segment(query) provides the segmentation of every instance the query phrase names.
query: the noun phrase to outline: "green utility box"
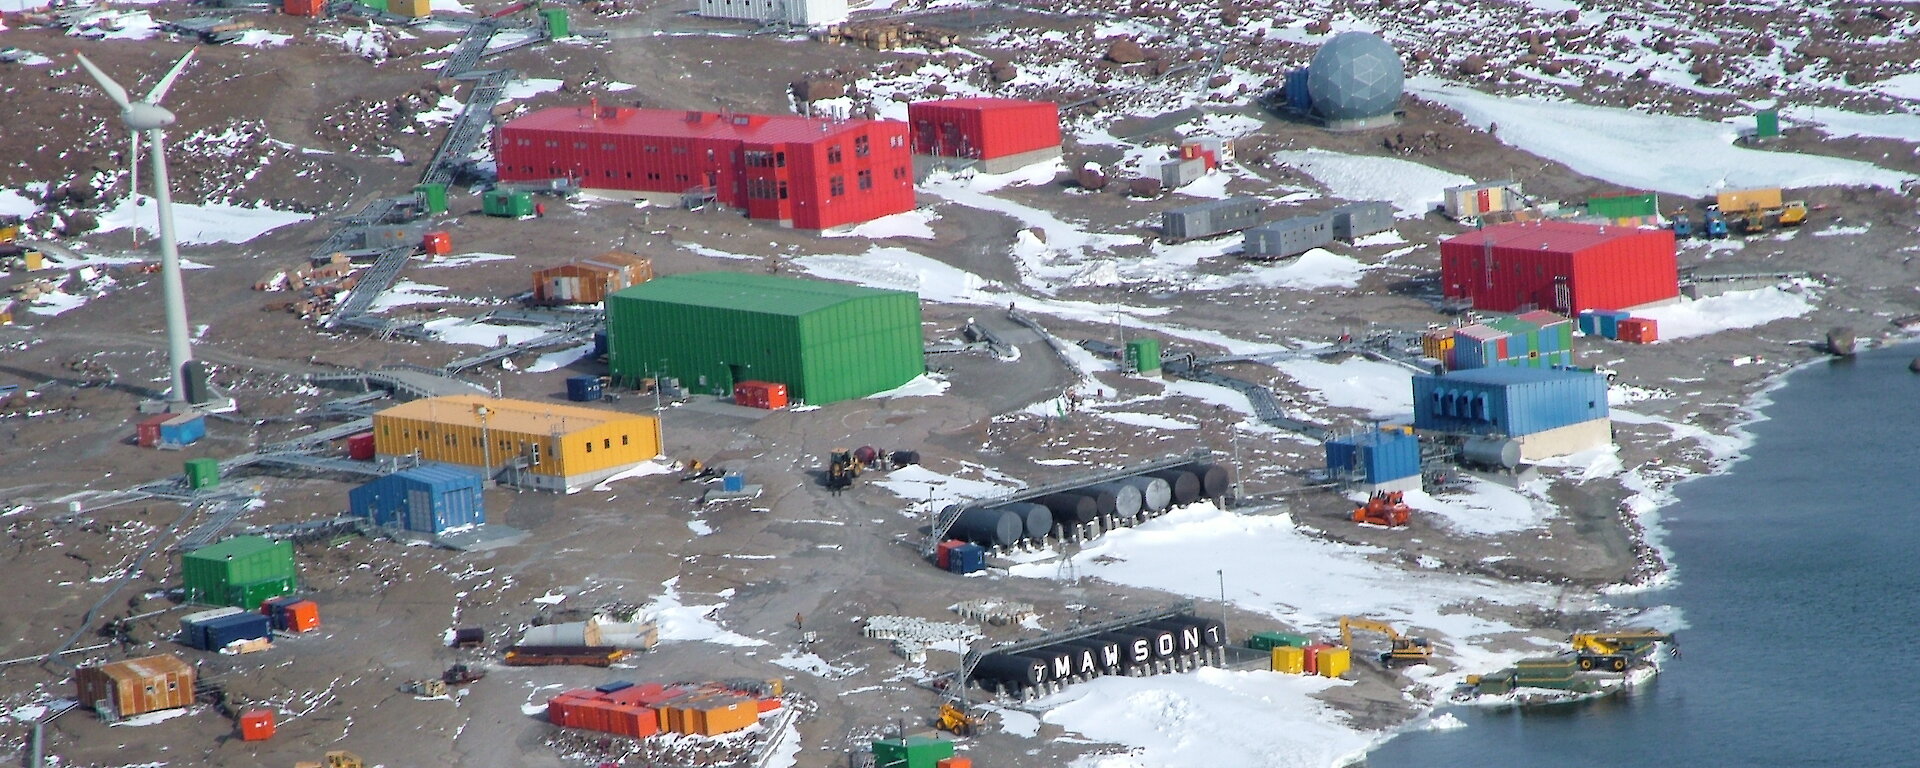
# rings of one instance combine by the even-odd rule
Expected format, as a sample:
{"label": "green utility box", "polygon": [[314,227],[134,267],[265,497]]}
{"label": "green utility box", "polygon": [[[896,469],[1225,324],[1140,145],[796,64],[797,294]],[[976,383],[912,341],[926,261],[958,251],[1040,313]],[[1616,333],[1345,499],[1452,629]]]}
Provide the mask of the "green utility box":
{"label": "green utility box", "polygon": [[196,458],[184,462],[184,472],[188,487],[195,489],[209,489],[217,487],[220,479],[219,464],[217,460],[212,458]]}
{"label": "green utility box", "polygon": [[936,737],[924,736],[910,736],[903,740],[880,740],[872,743],[875,768],[935,768],[940,760],[955,756],[954,742]]}
{"label": "green utility box", "polygon": [[295,589],[297,573],[291,543],[254,536],[241,536],[181,555],[181,568],[185,584],[185,601],[192,603],[233,606],[255,611],[263,599],[291,593]]}
{"label": "green utility box", "polygon": [[569,37],[570,31],[568,13],[565,8],[542,8],[539,13],[545,23],[550,39],[559,39]]}
{"label": "green utility box", "polygon": [[1309,643],[1309,637],[1300,634],[1281,632],[1263,632],[1253,635],[1246,643],[1248,648],[1260,651],[1270,651],[1277,647],[1306,647]]}
{"label": "green utility box", "polygon": [[1125,363],[1127,368],[1133,372],[1145,375],[1155,375],[1161,371],[1161,361],[1160,344],[1157,338],[1144,337],[1127,341],[1125,347]]}
{"label": "green utility box", "polygon": [[389,11],[389,0],[358,0],[359,4],[380,12],[385,12]]}
{"label": "green utility box", "polygon": [[1778,110],[1774,109],[1760,110],[1755,116],[1756,120],[1756,126],[1755,139],[1762,140],[1777,138],[1781,135]]}
{"label": "green utility box", "polygon": [[1653,216],[1658,214],[1657,195],[1650,192],[1633,194],[1593,197],[1589,198],[1587,207],[1590,215],[1611,219]]}
{"label": "green utility box", "polygon": [[531,194],[527,192],[496,189],[487,191],[483,196],[483,213],[490,216],[515,218],[534,215],[535,208]]}
{"label": "green utility box", "polygon": [[430,214],[439,214],[446,213],[448,209],[446,185],[437,183],[424,183],[416,186],[414,190],[419,199],[424,210]]}

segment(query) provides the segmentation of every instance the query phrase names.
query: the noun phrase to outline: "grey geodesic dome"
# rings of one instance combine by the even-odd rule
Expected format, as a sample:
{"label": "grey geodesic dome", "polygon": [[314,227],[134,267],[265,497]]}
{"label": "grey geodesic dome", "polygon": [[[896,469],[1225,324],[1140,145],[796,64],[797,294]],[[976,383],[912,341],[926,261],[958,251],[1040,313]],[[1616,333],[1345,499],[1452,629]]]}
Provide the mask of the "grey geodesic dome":
{"label": "grey geodesic dome", "polygon": [[1308,68],[1307,87],[1313,111],[1329,121],[1358,121],[1390,115],[1398,105],[1404,82],[1404,66],[1397,52],[1383,39],[1373,34],[1358,31],[1341,33],[1322,45],[1312,58]]}

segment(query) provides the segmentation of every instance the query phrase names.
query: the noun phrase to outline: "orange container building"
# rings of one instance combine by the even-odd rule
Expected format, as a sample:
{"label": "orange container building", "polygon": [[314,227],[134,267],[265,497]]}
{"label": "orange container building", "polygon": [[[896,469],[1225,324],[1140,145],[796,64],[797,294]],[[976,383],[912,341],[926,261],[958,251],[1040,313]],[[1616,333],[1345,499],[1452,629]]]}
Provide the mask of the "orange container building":
{"label": "orange container building", "polygon": [[737,405],[772,410],[786,407],[789,403],[787,387],[784,383],[748,380],[737,383],[734,390],[734,398]]}
{"label": "orange container building", "polygon": [[1617,321],[1617,338],[1624,342],[1644,344],[1658,340],[1657,321],[1651,318],[1634,317]]}
{"label": "orange container building", "polygon": [[443,231],[436,231],[425,234],[422,241],[422,248],[427,254],[436,255],[446,255],[451,253],[452,247],[450,233]]}
{"label": "orange container building", "polygon": [[325,15],[326,0],[283,0],[283,12],[288,15],[310,17],[316,17]]}
{"label": "orange container building", "polygon": [[238,719],[239,733],[243,741],[264,741],[272,738],[276,731],[276,723],[273,712],[267,709],[257,708],[242,711]]}
{"label": "orange container building", "polygon": [[176,656],[163,654],[80,668],[75,672],[76,698],[81,706],[96,709],[114,718],[126,718],[150,712],[188,706],[193,703],[194,669]]}
{"label": "orange container building", "polygon": [[619,252],[609,252],[602,255],[535,271],[533,275],[533,302],[540,304],[599,304],[608,295],[652,279],[654,274],[650,259]]}

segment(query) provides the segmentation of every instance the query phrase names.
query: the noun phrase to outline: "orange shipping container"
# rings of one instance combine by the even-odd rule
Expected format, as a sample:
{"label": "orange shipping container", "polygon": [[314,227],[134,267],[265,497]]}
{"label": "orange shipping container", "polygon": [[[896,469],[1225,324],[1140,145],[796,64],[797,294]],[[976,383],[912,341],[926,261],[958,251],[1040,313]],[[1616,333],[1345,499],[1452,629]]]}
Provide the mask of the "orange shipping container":
{"label": "orange shipping container", "polygon": [[936,763],[936,768],[972,768],[972,763],[970,757],[955,756],[953,757],[943,758]]}
{"label": "orange shipping container", "polygon": [[123,718],[160,710],[189,706],[193,703],[194,670],[178,657],[170,654],[163,654],[81,668],[75,673],[76,697],[81,706],[90,708],[103,704],[106,711]]}
{"label": "orange shipping container", "polygon": [[324,15],[326,0],[283,0],[283,12],[288,15],[311,17],[316,17]]}
{"label": "orange shipping container", "polygon": [[1624,342],[1646,344],[1658,340],[1657,321],[1651,318],[1636,318],[1621,319],[1617,325],[1617,338]]}
{"label": "orange shipping container", "polygon": [[434,255],[446,255],[451,253],[452,247],[450,233],[442,231],[428,232],[423,238],[422,247],[426,253]]}
{"label": "orange shipping container", "polygon": [[238,719],[238,724],[241,737],[243,741],[263,741],[272,738],[276,730],[276,726],[273,711],[265,709],[249,709],[241,713]]}

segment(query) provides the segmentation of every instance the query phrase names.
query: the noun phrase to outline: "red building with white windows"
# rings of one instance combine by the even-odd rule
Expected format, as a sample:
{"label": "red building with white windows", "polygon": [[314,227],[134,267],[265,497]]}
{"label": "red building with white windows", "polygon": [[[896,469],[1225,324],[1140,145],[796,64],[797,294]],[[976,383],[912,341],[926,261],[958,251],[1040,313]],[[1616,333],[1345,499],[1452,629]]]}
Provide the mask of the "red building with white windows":
{"label": "red building with white windows", "polygon": [[1471,299],[1474,308],[1508,313],[1527,309],[1547,309],[1569,316],[1588,309],[1623,309],[1678,297],[1675,236],[1671,230],[1588,224],[1559,221],[1528,221],[1485,227],[1441,242],[1442,293],[1449,299]]}
{"label": "red building with white windows", "polygon": [[771,220],[796,229],[825,230],[911,210],[915,202],[906,124],[898,121],[844,120],[604,107],[559,107],[541,110],[507,122],[498,129],[494,143],[499,179],[506,182],[572,178],[583,188],[633,192],[674,204],[690,194],[745,212],[749,218]]}
{"label": "red building with white windows", "polygon": [[1061,132],[1057,104],[1046,102],[993,98],[962,98],[912,103],[908,109],[914,154],[981,160],[982,169],[989,173],[1000,173],[1061,155]]}

